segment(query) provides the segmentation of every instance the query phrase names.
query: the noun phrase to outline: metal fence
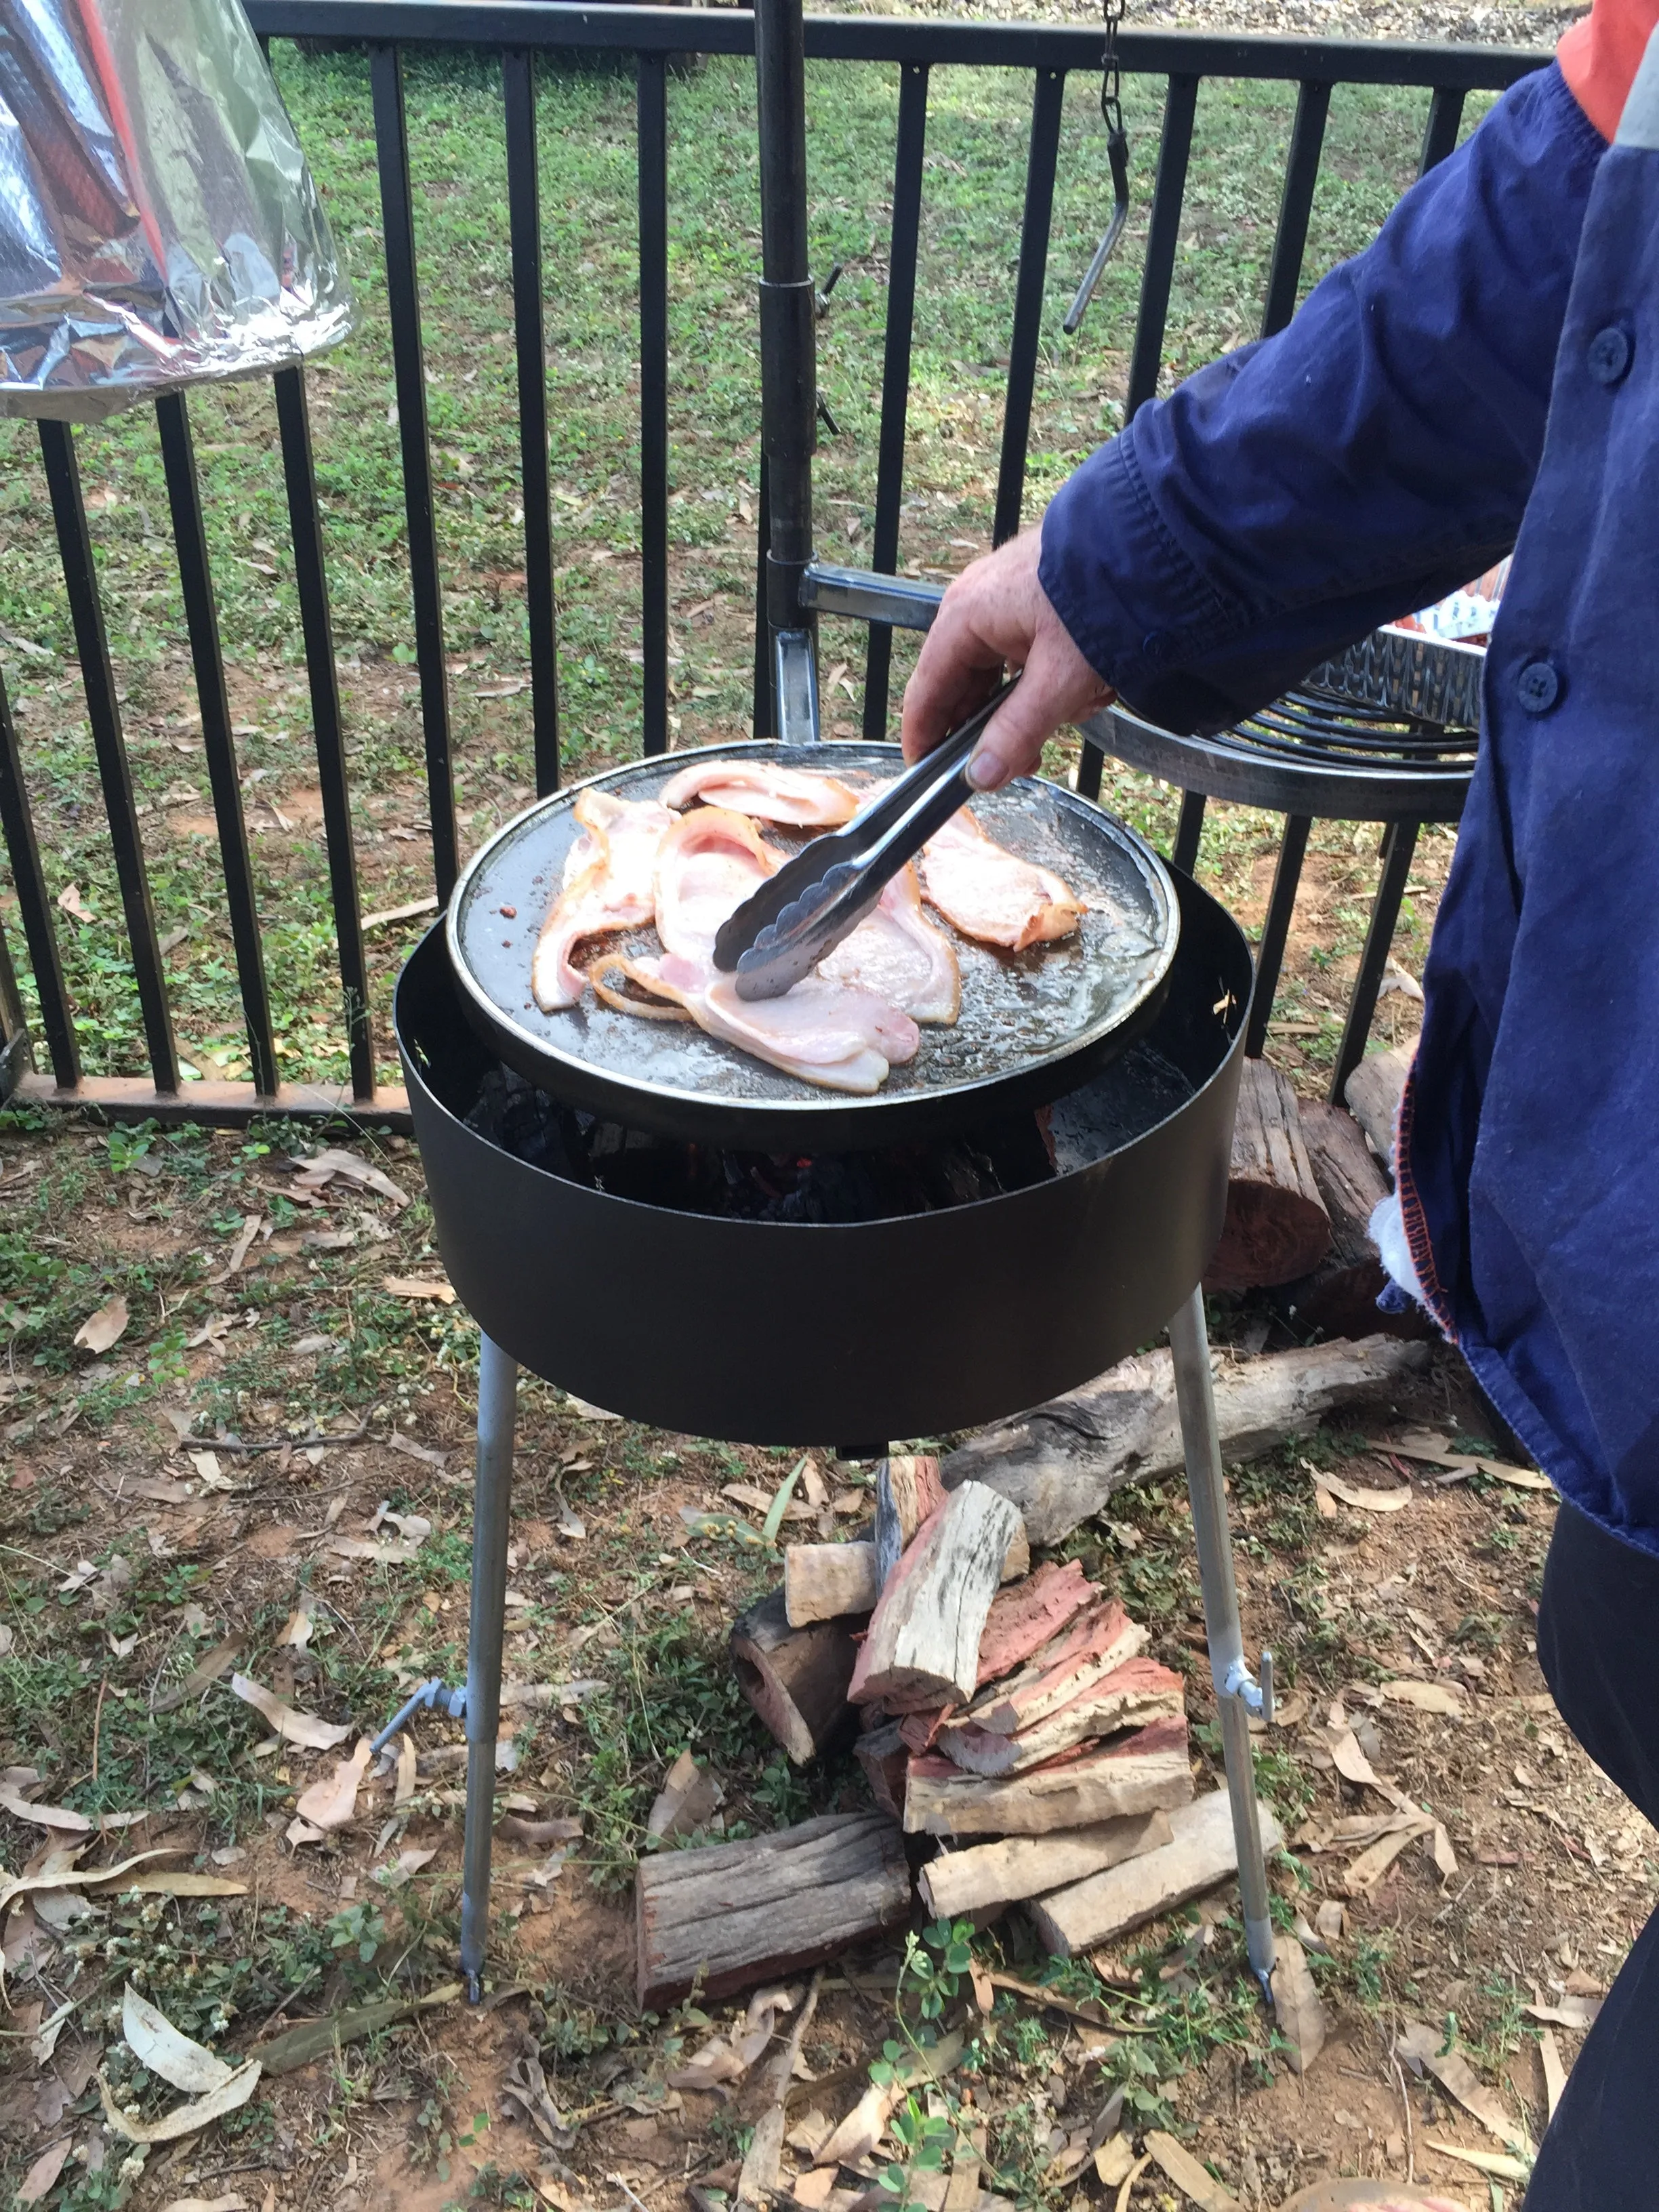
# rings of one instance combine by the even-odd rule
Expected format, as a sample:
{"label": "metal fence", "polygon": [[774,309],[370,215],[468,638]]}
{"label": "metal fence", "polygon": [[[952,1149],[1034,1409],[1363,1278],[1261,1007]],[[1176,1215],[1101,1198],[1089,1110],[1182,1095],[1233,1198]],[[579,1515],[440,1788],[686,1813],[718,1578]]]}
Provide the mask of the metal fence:
{"label": "metal fence", "polygon": [[[648,752],[668,745],[668,101],[673,56],[753,54],[755,22],[750,11],[573,5],[537,0],[246,0],[260,38],[318,38],[364,46],[369,56],[435,892],[447,900],[460,860],[403,65],[405,48],[498,50],[506,133],[535,774],[541,793],[558,785],[560,741],[535,97],[538,57],[598,52],[632,57],[636,79],[644,729]],[[251,1082],[182,1082],[72,431],[47,422],[39,430],[151,1070],[147,1079],[83,1072],[11,717],[0,682],[0,816],[37,994],[48,1073],[36,1073],[11,955],[0,934],[0,1094],[133,1115],[235,1123],[261,1113],[404,1120],[402,1092],[377,1086],[344,739],[303,369],[276,374],[276,400],[327,846],[351,1083],[343,1091],[281,1082],[187,404],[179,394],[155,404],[251,1064]],[[900,76],[872,565],[896,573],[930,72],[967,66],[1024,72],[1032,83],[1031,116],[994,513],[999,543],[1021,520],[1066,75],[1100,69],[1098,29],[1021,23],[817,15],[805,23],[808,58],[891,64]],[[1287,323],[1295,307],[1332,93],[1338,84],[1419,88],[1427,94],[1420,167],[1427,170],[1455,148],[1468,94],[1504,89],[1548,58],[1515,51],[1404,43],[1126,31],[1118,39],[1123,71],[1165,80],[1163,121],[1127,386],[1127,414],[1152,396],[1158,379],[1200,87],[1207,76],[1295,83],[1298,91],[1261,327],[1267,336]],[[886,734],[891,629],[872,625],[863,702],[866,736]],[[755,729],[769,732],[769,684],[758,591]]]}

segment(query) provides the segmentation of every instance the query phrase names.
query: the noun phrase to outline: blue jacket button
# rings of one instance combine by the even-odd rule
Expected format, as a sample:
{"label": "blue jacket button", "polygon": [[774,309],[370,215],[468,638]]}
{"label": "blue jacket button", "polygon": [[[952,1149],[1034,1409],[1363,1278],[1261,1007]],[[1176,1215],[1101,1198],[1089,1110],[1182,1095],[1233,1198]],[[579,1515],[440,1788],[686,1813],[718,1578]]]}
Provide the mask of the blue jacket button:
{"label": "blue jacket button", "polygon": [[1608,325],[1595,334],[1589,344],[1587,358],[1589,370],[1594,380],[1605,386],[1612,386],[1621,380],[1629,368],[1632,355],[1632,343],[1626,331],[1617,325]]}
{"label": "blue jacket button", "polygon": [[1548,660],[1540,659],[1526,664],[1520,672],[1517,681],[1517,691],[1522,708],[1530,714],[1540,715],[1549,711],[1558,701],[1561,687],[1560,679],[1555,669]]}

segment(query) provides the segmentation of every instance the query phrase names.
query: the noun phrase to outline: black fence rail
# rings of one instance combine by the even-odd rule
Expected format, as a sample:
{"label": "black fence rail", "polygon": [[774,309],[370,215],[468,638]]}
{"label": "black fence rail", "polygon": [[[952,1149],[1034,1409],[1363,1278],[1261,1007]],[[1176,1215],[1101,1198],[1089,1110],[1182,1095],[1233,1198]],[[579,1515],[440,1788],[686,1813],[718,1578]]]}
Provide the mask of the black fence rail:
{"label": "black fence rail", "polygon": [[[747,10],[573,5],[556,0],[246,0],[260,39],[313,38],[366,47],[369,58],[434,888],[447,901],[461,863],[402,56],[411,48],[499,51],[506,139],[535,781],[540,793],[557,787],[561,753],[536,109],[538,58],[586,52],[632,57],[636,84],[644,744],[664,751],[669,740],[668,367],[668,116],[673,56],[753,54],[754,18]],[[182,1082],[72,431],[44,422],[39,432],[143,1022],[150,1075],[119,1078],[83,1070],[14,726],[0,679],[0,813],[50,1072],[37,1072],[11,953],[0,933],[0,1093],[122,1114],[236,1123],[264,1114],[404,1120],[402,1091],[377,1085],[343,726],[303,369],[273,380],[325,828],[350,1082],[341,1089],[281,1081],[186,398],[172,394],[155,409],[252,1070],[249,1082]],[[1021,525],[1066,76],[1099,70],[1103,40],[1095,28],[830,15],[806,19],[809,59],[891,64],[900,74],[872,550],[875,568],[896,573],[931,72],[963,67],[1023,72],[1032,80],[1031,116],[994,509],[998,543]],[[1454,149],[1468,94],[1501,91],[1547,61],[1540,54],[1453,46],[1127,31],[1118,40],[1123,72],[1164,82],[1163,118],[1126,398],[1130,415],[1157,390],[1200,90],[1206,77],[1293,83],[1298,88],[1261,328],[1268,335],[1289,321],[1297,295],[1333,88],[1340,85],[1417,88],[1426,96],[1420,167],[1427,170]],[[863,730],[880,738],[889,721],[891,629],[872,624],[865,676]],[[755,729],[772,726],[758,592]]]}

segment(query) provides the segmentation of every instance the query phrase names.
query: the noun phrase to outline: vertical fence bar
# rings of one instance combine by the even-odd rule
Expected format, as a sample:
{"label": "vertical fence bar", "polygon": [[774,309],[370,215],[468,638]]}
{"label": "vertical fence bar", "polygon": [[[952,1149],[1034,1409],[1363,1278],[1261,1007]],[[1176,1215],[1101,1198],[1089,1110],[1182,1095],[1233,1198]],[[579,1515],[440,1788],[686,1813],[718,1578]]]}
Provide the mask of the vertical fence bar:
{"label": "vertical fence bar", "polygon": [[1262,1056],[1311,826],[1311,817],[1293,814],[1286,817],[1269,903],[1256,956],[1255,988],[1244,1048],[1249,1057]]}
{"label": "vertical fence bar", "polygon": [[268,1097],[276,1092],[278,1074],[259,927],[193,447],[185,397],[177,392],[165,394],[155,402],[161,445],[225,880],[228,910],[255,1089]]}
{"label": "vertical fence bar", "polygon": [[1195,872],[1206,810],[1206,799],[1203,793],[1187,791],[1183,794],[1171,860],[1176,867],[1190,875]]}
{"label": "vertical fence bar", "polygon": [[1041,324],[1065,80],[1061,70],[1041,70],[1036,73],[1023,219],[1014,319],[993,536],[997,545],[1016,534],[1019,526]]}
{"label": "vertical fence bar", "polygon": [[551,528],[537,118],[536,55],[529,49],[505,53],[502,64],[526,556],[526,601],[531,665],[535,781],[538,796],[557,790],[560,778],[556,583]]}
{"label": "vertical fence bar", "polygon": [[67,422],[42,420],[38,428],[95,755],[111,836],[152,1077],[159,1092],[175,1092],[179,1080],[171,1012],[139,827],[72,432]]}
{"label": "vertical fence bar", "polygon": [[0,1105],[10,1097],[21,1075],[31,1068],[33,1056],[18,981],[3,926],[0,924]]}
{"label": "vertical fence bar", "polygon": [[757,515],[757,562],[753,679],[752,736],[758,740],[775,737],[778,729],[767,606],[768,557],[770,545],[770,516],[768,465],[763,438],[761,442]]}
{"label": "vertical fence bar", "polygon": [[307,665],[353,1093],[359,1104],[373,1101],[375,1085],[368,967],[362,932],[343,731],[304,372],[297,366],[277,371],[273,379]]}
{"label": "vertical fence bar", "polygon": [[640,276],[641,460],[644,750],[647,755],[662,753],[668,746],[668,547],[666,101],[666,56],[660,52],[637,55],[638,230]]}
{"label": "vertical fence bar", "polygon": [[459,870],[459,843],[453,794],[451,726],[444,654],[443,626],[404,85],[399,49],[382,43],[370,47],[371,79],[420,689],[435,887],[440,902],[447,903]]}
{"label": "vertical fence bar", "polygon": [[[926,64],[911,63],[902,67],[895,161],[876,499],[872,537],[872,565],[878,573],[896,574],[897,563],[925,146],[929,70]],[[892,635],[890,624],[872,623],[869,630],[862,730],[866,741],[879,742],[887,735]]]}
{"label": "vertical fence bar", "polygon": [[1455,149],[1466,96],[1462,90],[1438,87],[1433,92],[1421,149],[1419,174],[1425,175]]}
{"label": "vertical fence bar", "polygon": [[1364,1055],[1420,829],[1419,822],[1411,820],[1389,823],[1384,839],[1382,868],[1328,1096],[1333,1104],[1342,1105],[1346,1080]]}
{"label": "vertical fence bar", "polygon": [[1267,338],[1289,324],[1294,313],[1332,91],[1330,83],[1305,81],[1300,83],[1261,325],[1261,336]]}
{"label": "vertical fence bar", "polygon": [[1156,394],[1200,78],[1183,72],[1169,78],[1153,200],[1150,216],[1141,292],[1127,390],[1126,420]]}
{"label": "vertical fence bar", "polygon": [[51,905],[22,774],[15,731],[3,678],[0,676],[0,830],[3,830],[55,1080],[59,1089],[73,1090],[81,1078],[77,1047],[52,916]]}

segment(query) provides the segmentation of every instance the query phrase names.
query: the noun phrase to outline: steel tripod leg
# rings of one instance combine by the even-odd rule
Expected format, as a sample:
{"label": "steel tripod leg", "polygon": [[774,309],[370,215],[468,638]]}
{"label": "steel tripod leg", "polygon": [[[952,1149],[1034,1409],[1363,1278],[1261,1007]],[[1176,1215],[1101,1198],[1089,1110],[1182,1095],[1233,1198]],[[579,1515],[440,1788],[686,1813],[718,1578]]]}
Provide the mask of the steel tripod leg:
{"label": "steel tripod leg", "polygon": [[1237,1847],[1248,1954],[1250,1965],[1267,1996],[1275,1956],[1249,1730],[1249,1714],[1265,1701],[1245,1662],[1201,1292],[1196,1289],[1170,1322],[1170,1334],[1212,1669],[1217,1698]]}
{"label": "steel tripod leg", "polygon": [[460,1957],[469,2002],[479,2002],[488,1933],[496,1738],[499,1721],[518,1364],[485,1335],[480,1345],[477,1460],[465,1715],[468,1757],[463,1871]]}

